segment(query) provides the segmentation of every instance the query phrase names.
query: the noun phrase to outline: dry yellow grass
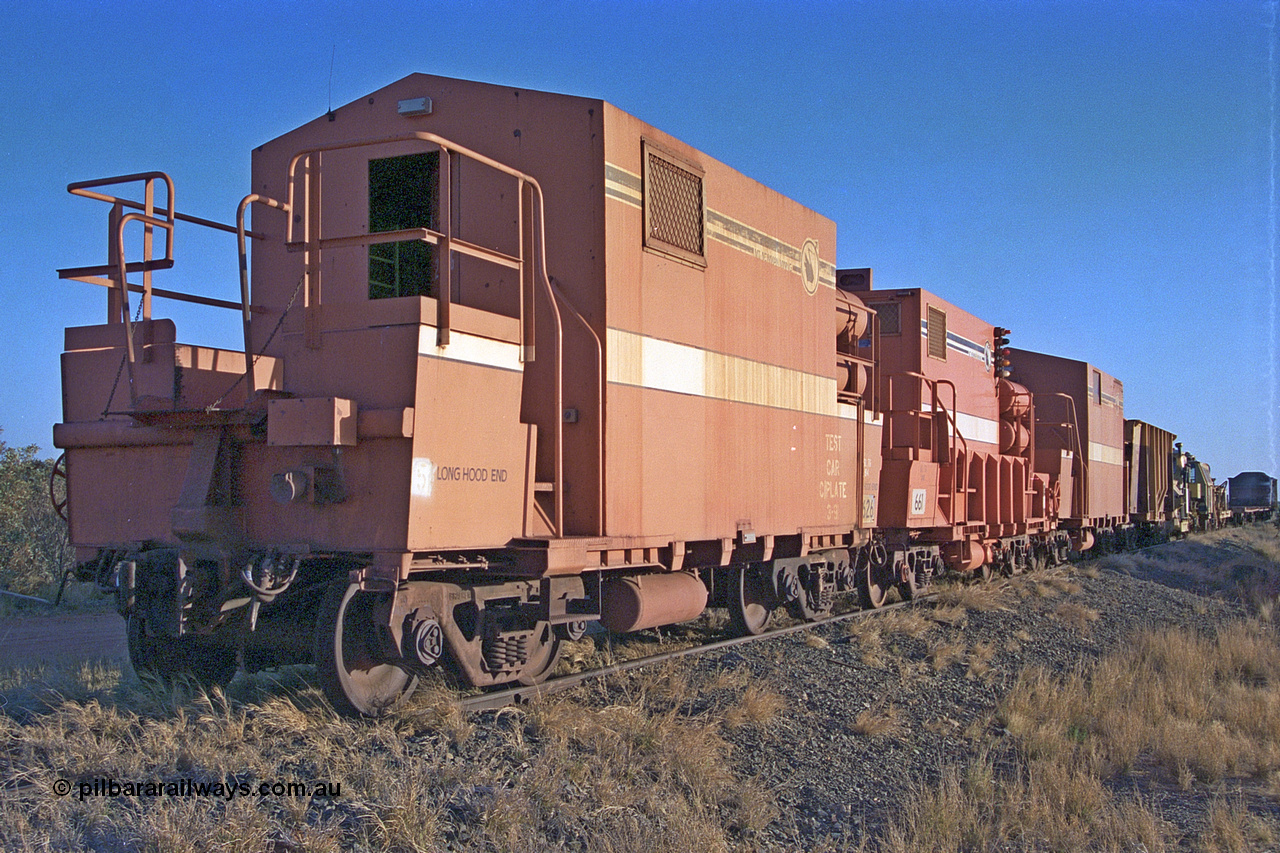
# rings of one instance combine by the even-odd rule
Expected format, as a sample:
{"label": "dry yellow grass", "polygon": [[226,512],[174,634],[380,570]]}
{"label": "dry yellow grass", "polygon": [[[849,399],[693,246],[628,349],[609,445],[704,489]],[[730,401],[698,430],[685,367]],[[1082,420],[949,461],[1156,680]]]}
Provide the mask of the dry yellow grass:
{"label": "dry yellow grass", "polygon": [[858,619],[847,623],[846,628],[847,633],[855,640],[860,654],[862,663],[870,667],[878,668],[887,665],[887,653],[883,636],[877,619]]}
{"label": "dry yellow grass", "polygon": [[[122,679],[118,670],[89,667],[63,672],[9,673],[0,678],[0,694],[13,712],[19,699],[30,709],[0,717],[8,787],[0,803],[0,850],[125,849],[168,851],[433,851],[461,841],[473,849],[531,850],[549,836],[589,839],[588,850],[730,851],[777,815],[772,794],[752,779],[733,774],[723,733],[730,725],[766,725],[786,708],[780,693],[733,674],[723,676],[733,698],[695,712],[688,669],[674,665],[615,680],[606,705],[562,695],[483,721],[485,746],[476,746],[477,721],[466,717],[440,685],[429,686],[397,713],[379,721],[349,721],[335,716],[311,684],[291,674],[236,679],[229,693],[174,690]],[[99,780],[252,786],[252,796],[80,796],[80,785]],[[257,786],[263,782],[306,784],[305,794],[259,797]],[[314,784],[340,785],[339,796],[316,795]],[[54,793],[59,778],[73,785],[68,797]],[[463,758],[478,749],[481,762]]]}
{"label": "dry yellow grass", "polygon": [[783,696],[771,687],[760,684],[751,684],[743,691],[738,703],[730,706],[725,712],[724,718],[726,726],[733,729],[748,725],[760,725],[773,721],[786,707],[786,701]]}
{"label": "dry yellow grass", "polygon": [[1259,850],[1273,850],[1280,846],[1280,827],[1275,820],[1267,819],[1253,814],[1237,799],[1224,800],[1219,798],[1210,804],[1207,825],[1200,839],[1200,848],[1207,853],[1247,853]]}
{"label": "dry yellow grass", "polygon": [[946,639],[935,644],[929,652],[931,664],[935,670],[940,672],[953,664],[961,662],[965,657],[966,645],[962,639]]}
{"label": "dry yellow grass", "polygon": [[1280,530],[1274,525],[1257,524],[1238,528],[1226,528],[1206,534],[1201,539],[1208,543],[1223,543],[1252,551],[1272,563],[1280,564]]}
{"label": "dry yellow grass", "polygon": [[900,634],[911,637],[919,638],[931,632],[935,627],[935,623],[927,613],[912,609],[894,611],[878,617],[879,626],[881,631],[886,634]]}
{"label": "dry yellow grass", "polygon": [[1114,800],[1094,776],[1055,763],[1032,761],[1012,774],[998,774],[989,763],[980,760],[962,771],[948,770],[935,782],[921,783],[902,808],[880,848],[888,853],[927,853],[931,851],[994,850],[1000,849],[1074,851],[1123,850],[1143,849],[1155,853],[1167,849],[1165,839],[1170,833],[1160,818],[1135,800]]}
{"label": "dry yellow grass", "polygon": [[817,649],[827,649],[831,646],[826,639],[812,632],[806,632],[804,642],[806,646]]}
{"label": "dry yellow grass", "polygon": [[936,608],[958,607],[964,610],[987,611],[1009,610],[1012,595],[1010,583],[1005,579],[987,582],[975,581],[964,581],[944,583],[937,589]]}
{"label": "dry yellow grass", "polygon": [[929,617],[937,622],[948,625],[954,626],[963,624],[966,620],[966,609],[958,605],[951,605],[947,606],[939,605],[933,608],[929,613]]}
{"label": "dry yellow grass", "polygon": [[[1104,783],[1109,777],[1139,768],[1183,785],[1247,785],[1262,795],[1275,796],[1280,775],[1280,641],[1266,625],[1242,622],[1226,625],[1213,638],[1173,629],[1145,631],[1094,665],[1056,676],[1037,668],[1026,670],[999,706],[999,721],[1013,738],[988,742],[1005,757],[997,763],[988,756],[963,768],[944,768],[940,779],[922,780],[895,817],[880,849],[892,852],[1002,849],[1103,850],[1172,850],[1186,841],[1137,795],[1114,795]],[[1218,800],[1211,806],[1203,831],[1191,840],[1195,849],[1220,853],[1274,849],[1280,841],[1280,823],[1250,812],[1240,800]],[[988,647],[969,651],[970,666],[989,657]],[[934,651],[938,661],[954,657],[953,646]]]}
{"label": "dry yellow grass", "polygon": [[989,681],[993,673],[991,661],[995,654],[995,647],[989,643],[981,642],[974,645],[969,651],[966,660],[968,677],[984,681]]}
{"label": "dry yellow grass", "polygon": [[1082,750],[1114,770],[1128,770],[1143,757],[1165,770],[1170,777],[1215,782],[1228,777],[1264,776],[1280,769],[1280,646],[1274,634],[1250,624],[1236,623],[1224,627],[1216,637],[1202,637],[1186,631],[1166,630],[1143,632],[1127,647],[1100,661],[1091,671],[1052,677],[1039,669],[1024,673],[1001,707],[1005,725],[1033,755],[1057,755]]}
{"label": "dry yellow grass", "polygon": [[1053,612],[1053,616],[1077,632],[1083,632],[1088,629],[1091,624],[1100,617],[1097,611],[1077,602],[1067,601],[1057,606]]}
{"label": "dry yellow grass", "polygon": [[862,710],[855,717],[853,721],[848,724],[848,728],[852,733],[866,737],[892,737],[900,732],[902,725],[901,714],[895,706],[890,705],[886,707],[875,707]]}

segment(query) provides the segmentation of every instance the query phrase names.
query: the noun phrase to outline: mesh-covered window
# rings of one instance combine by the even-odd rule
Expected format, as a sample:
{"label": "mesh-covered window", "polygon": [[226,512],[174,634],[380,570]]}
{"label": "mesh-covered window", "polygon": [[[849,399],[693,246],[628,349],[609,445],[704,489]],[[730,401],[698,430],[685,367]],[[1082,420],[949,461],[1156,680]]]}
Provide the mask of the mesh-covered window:
{"label": "mesh-covered window", "polygon": [[693,167],[680,163],[651,147],[645,145],[644,208],[646,246],[701,266],[705,265],[704,246],[704,212],[703,177]]}
{"label": "mesh-covered window", "polygon": [[930,306],[927,311],[928,351],[930,357],[946,360],[947,350],[946,314],[941,310]]}
{"label": "mesh-covered window", "polygon": [[897,335],[901,334],[900,317],[900,304],[895,302],[868,305],[878,315],[881,335]]}
{"label": "mesh-covered window", "polygon": [[[369,160],[369,231],[373,233],[414,228],[428,228],[437,231],[439,156],[437,152]],[[369,298],[391,298],[405,296],[435,296],[435,247],[421,241],[412,240],[374,244],[369,247]]]}

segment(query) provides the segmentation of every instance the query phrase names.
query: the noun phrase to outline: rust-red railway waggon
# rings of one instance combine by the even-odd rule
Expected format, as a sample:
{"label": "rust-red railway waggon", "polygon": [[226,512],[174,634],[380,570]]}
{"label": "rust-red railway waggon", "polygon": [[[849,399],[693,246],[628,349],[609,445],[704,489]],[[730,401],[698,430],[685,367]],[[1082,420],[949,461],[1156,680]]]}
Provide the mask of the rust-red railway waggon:
{"label": "rust-red railway waggon", "polygon": [[995,352],[1006,330],[989,324],[923,288],[872,290],[869,276],[854,290],[878,316],[883,409],[883,463],[879,493],[878,524],[891,555],[889,576],[870,584],[873,595],[894,579],[893,567],[910,578],[909,565],[924,565],[930,570],[1019,572],[1065,553],[1065,542],[1053,535],[1058,509],[1047,478],[1035,469],[1034,402],[1028,390],[1004,377]]}
{"label": "rust-red railway waggon", "polygon": [[1086,551],[1098,537],[1109,543],[1130,519],[1125,490],[1125,432],[1123,383],[1088,362],[1012,348],[1008,356],[1012,378],[1033,392],[1037,405],[1035,437],[1037,443],[1036,470],[1046,474],[1060,505],[1059,526],[1071,533],[1075,547]]}
{"label": "rust-red railway waggon", "polygon": [[[83,575],[116,592],[135,667],[167,677],[189,672],[214,683],[246,668],[310,661],[335,708],[370,715],[398,702],[427,670],[442,665],[464,684],[537,683],[553,670],[562,641],[580,637],[590,621],[621,633],[693,619],[709,606],[726,608],[737,631],[760,633],[780,608],[809,621],[828,612],[834,592],[859,592],[865,605],[881,606],[892,588],[910,598],[941,572],[1021,572],[1143,522],[1139,494],[1188,477],[1163,446],[1127,443],[1119,383],[1087,364],[1020,352],[1010,377],[1006,333],[922,288],[873,290],[870,269],[835,270],[836,224],[604,101],[414,74],[255,149],[251,188],[227,226],[177,213],[172,180],[160,171],[71,184],[70,191],[106,205],[109,250],[105,264],[60,270],[60,276],[106,287],[106,322],[65,332],[63,414],[53,440],[65,452],[70,528]],[[238,236],[239,273],[218,296],[194,296],[161,287],[186,229],[216,228]],[[240,313],[244,338],[223,349],[184,344],[174,323],[153,314],[154,298],[179,299]]]}
{"label": "rust-red railway waggon", "polygon": [[193,226],[173,209],[173,184],[161,173],[74,184],[71,191],[105,202],[112,246],[146,242],[139,258],[114,247],[105,265],[64,270],[61,275],[108,286],[106,324],[67,330],[63,414],[54,442],[66,450],[72,537],[86,568],[117,588],[136,665],[166,675],[190,669],[214,681],[233,674],[239,653],[250,667],[312,659],[332,700],[346,711],[373,712],[399,699],[422,671],[442,661],[473,685],[538,681],[553,667],[561,638],[578,636],[590,619],[622,632],[691,619],[710,601],[728,607],[743,630],[759,631],[777,605],[811,618],[827,610],[833,587],[853,588],[856,556],[869,546],[879,469],[874,323],[859,299],[835,288],[835,224],[603,101],[414,74],[254,150],[252,192],[240,206],[242,298],[209,301],[244,312],[244,346],[216,349],[183,345],[172,322],[152,317],[153,279],[173,263],[174,233]]}

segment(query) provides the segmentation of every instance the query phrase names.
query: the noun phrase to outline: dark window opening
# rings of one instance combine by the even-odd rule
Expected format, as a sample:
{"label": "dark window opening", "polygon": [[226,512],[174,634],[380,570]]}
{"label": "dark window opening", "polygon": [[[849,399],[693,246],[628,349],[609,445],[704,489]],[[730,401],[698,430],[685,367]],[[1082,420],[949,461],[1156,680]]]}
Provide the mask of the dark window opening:
{"label": "dark window opening", "polygon": [[[439,152],[429,152],[369,161],[369,232],[374,233],[414,228],[438,229],[438,192]],[[369,295],[370,299],[436,295],[436,254],[434,245],[416,240],[372,244],[369,248]]]}

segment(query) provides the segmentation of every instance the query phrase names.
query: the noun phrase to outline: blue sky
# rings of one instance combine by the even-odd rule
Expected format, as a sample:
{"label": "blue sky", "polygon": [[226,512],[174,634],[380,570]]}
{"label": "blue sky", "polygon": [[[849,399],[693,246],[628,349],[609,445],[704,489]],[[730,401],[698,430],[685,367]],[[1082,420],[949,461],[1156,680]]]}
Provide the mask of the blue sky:
{"label": "blue sky", "polygon": [[[105,208],[65,193],[69,181],[155,169],[174,175],[179,211],[228,222],[248,188],[250,148],[414,71],[603,98],[837,221],[840,266],[872,266],[877,287],[924,287],[1013,333],[1014,345],[1090,361],[1125,382],[1127,413],[1172,430],[1221,477],[1252,469],[1280,470],[1275,271],[1275,2],[1255,0],[1036,2],[1025,0],[830,2],[582,2],[146,3],[117,1],[5,4],[0,14],[1,190],[10,201],[0,231],[7,377],[0,389],[0,438],[11,445],[38,444],[51,453],[51,425],[60,418],[58,357],[63,326],[103,322],[104,291],[56,279],[55,268],[105,261]],[[233,239],[178,232],[177,267],[156,285],[233,298],[237,286]],[[157,302],[192,342],[237,346],[236,317],[184,313]]]}

